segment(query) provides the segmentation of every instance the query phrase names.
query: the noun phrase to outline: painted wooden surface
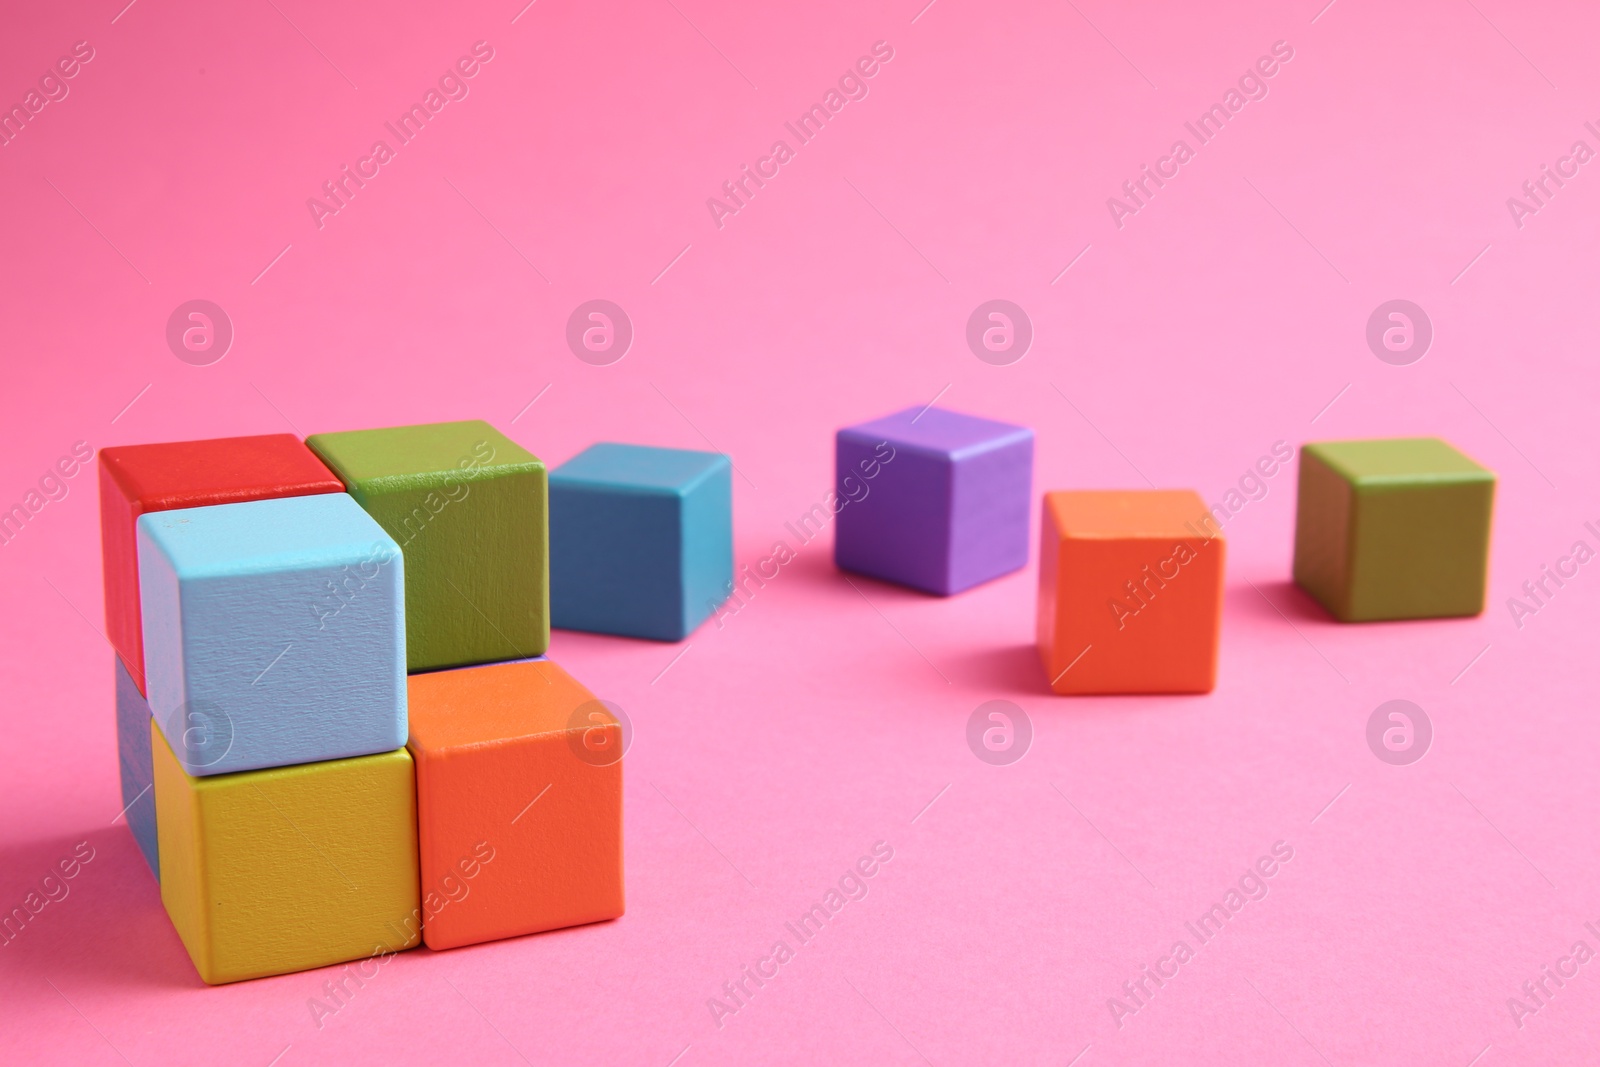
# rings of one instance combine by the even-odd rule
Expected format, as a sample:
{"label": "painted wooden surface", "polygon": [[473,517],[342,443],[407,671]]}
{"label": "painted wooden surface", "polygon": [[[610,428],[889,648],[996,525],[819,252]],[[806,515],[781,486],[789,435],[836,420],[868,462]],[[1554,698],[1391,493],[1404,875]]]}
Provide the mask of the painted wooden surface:
{"label": "painted wooden surface", "polygon": [[392,539],[345,493],[332,493],[150,513],[138,520],[140,574],[150,709],[175,745],[180,761],[190,773],[205,775],[383,752],[399,747],[406,738],[404,559]]}
{"label": "painted wooden surface", "polygon": [[342,478],[350,494],[402,546],[407,558],[407,669],[417,671],[527,657],[544,653],[549,641],[549,593],[546,474],[543,462],[486,423],[478,420],[313,435],[306,443]]}
{"label": "painted wooden surface", "polygon": [[417,944],[421,915],[418,892],[415,779],[412,761],[406,749],[369,756],[202,778],[186,775],[158,727],[151,730],[162,871],[161,899],[201,978],[210,985],[291,972],[402,950]]}
{"label": "painted wooden surface", "polygon": [[416,762],[425,941],[431,948],[445,948],[614,918],[623,914],[622,731],[617,719],[588,690],[552,661],[499,664],[414,675],[409,679],[412,707],[410,750]]}
{"label": "painted wooden surface", "polygon": [[1345,622],[1476,615],[1484,609],[1496,476],[1439,438],[1357,440],[1308,444],[1302,447],[1297,502],[1294,565],[1294,580],[1338,619]]}
{"label": "painted wooden surface", "polygon": [[99,452],[101,533],[107,636],[124,661],[141,694],[145,690],[135,527],[138,517],[148,512],[279,497],[343,491],[342,483],[292,434],[269,435],[123,446],[104,449]]}
{"label": "painted wooden surface", "polygon": [[114,654],[116,719],[123,817],[153,875],[159,880],[160,872],[153,780],[151,741],[151,716],[148,703],[135,684],[120,656]]}
{"label": "painted wooden surface", "polygon": [[1058,693],[1164,693],[1209,692],[1216,682],[1226,543],[1209,523],[1210,513],[1198,494],[1188,490],[1090,491],[1048,492],[1044,497],[1038,609],[1038,643],[1051,688]]}
{"label": "painted wooden surface", "polygon": [[601,442],[586,449],[550,473],[551,623],[560,628],[672,641],[686,637],[727,598],[733,579],[731,464],[719,453]]}
{"label": "painted wooden surface", "polygon": [[836,514],[835,561],[840,568],[940,595],[951,595],[1024,567],[1028,560],[1034,436],[1028,428],[923,405],[838,431],[835,440],[835,493],[797,522],[811,537]]}

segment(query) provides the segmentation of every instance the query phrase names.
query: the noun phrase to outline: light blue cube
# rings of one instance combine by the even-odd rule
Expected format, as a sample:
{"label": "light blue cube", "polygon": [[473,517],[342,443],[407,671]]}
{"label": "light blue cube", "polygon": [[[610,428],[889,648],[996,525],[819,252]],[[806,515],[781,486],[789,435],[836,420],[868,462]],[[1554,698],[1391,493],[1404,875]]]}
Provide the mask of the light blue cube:
{"label": "light blue cube", "polygon": [[137,520],[137,546],[148,697],[151,713],[184,769],[193,775],[208,775],[387,752],[405,745],[407,737],[403,560],[399,547],[348,494],[321,494],[147,513]]}
{"label": "light blue cube", "polygon": [[549,473],[551,625],[560,628],[669,641],[682,640],[710,615],[730,594],[733,577],[731,465],[727,457],[717,453],[599,442]]}
{"label": "light blue cube", "polygon": [[123,816],[143,856],[158,882],[160,874],[153,778],[151,715],[148,704],[118,655],[114,654],[115,670],[115,699]]}

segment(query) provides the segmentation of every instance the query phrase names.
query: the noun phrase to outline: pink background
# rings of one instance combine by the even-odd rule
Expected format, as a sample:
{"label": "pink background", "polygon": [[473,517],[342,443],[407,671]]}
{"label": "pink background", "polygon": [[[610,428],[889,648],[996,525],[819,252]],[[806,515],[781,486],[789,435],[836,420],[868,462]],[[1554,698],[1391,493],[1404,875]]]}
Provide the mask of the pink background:
{"label": "pink background", "polygon": [[[838,575],[821,538],[722,628],[707,625],[681,647],[557,632],[552,655],[634,719],[627,774],[628,915],[612,924],[394,961],[318,1030],[306,1005],[331,974],[311,972],[210,990],[197,981],[119,812],[110,655],[103,637],[94,474],[81,474],[0,553],[0,907],[9,910],[80,840],[97,856],[0,956],[0,1060],[7,1063],[428,1062],[1051,1064],[1545,1064],[1590,1058],[1600,1039],[1600,962],[1591,962],[1519,1029],[1505,1001],[1599,922],[1594,650],[1600,583],[1593,563],[1518,630],[1504,602],[1600,519],[1594,459],[1594,303],[1600,176],[1590,164],[1519,230],[1504,202],[1600,119],[1593,8],[1498,1],[1177,4],[908,2],[753,5],[689,0],[369,5],[117,1],[19,8],[0,37],[0,100],[13,101],[79,39],[96,55],[0,156],[5,222],[0,504],[9,508],[72,446],[486,417],[552,464],[599,438],[727,450],[736,460],[737,559],[754,563],[830,485],[834,427],[928,401],[1037,428],[1036,488],[1190,486],[1215,501],[1276,441],[1439,433],[1501,474],[1487,613],[1477,620],[1339,627],[1289,584],[1294,469],[1232,519],[1220,683],[1207,698],[1053,698],[1032,649],[1034,569],[944,601]],[[704,203],[880,39],[895,55],[833,123],[719,231]],[[1295,59],[1122,230],[1104,203],[1280,39]],[[320,231],[304,203],[480,39],[495,58]],[[1279,839],[1295,854],[1254,901],[1119,1030],[1106,1003]],[[995,296],[1023,305],[1038,335],[1021,363],[990,367],[964,346],[967,314]],[[593,297],[626,307],[638,336],[621,363],[591,367],[564,346],[567,315]],[[965,745],[966,718],[988,699],[1012,699],[1032,717],[1033,750],[1008,768],[982,764]],[[193,297],[225,307],[238,336],[221,363],[191,367],[165,347],[166,317]],[[1396,296],[1424,306],[1437,336],[1421,363],[1390,367],[1365,347],[1368,314]],[[1366,748],[1368,714],[1393,697],[1423,705],[1436,735],[1421,763],[1389,767]],[[880,839],[895,857],[809,946],[784,928]],[[797,956],[719,1029],[705,1003],[782,936]]]}

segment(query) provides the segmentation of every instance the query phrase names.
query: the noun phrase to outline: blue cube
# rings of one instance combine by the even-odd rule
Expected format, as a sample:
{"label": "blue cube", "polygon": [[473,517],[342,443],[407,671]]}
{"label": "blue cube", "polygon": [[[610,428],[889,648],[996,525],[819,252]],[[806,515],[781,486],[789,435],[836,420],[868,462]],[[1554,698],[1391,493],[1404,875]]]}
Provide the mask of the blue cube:
{"label": "blue cube", "polygon": [[116,715],[123,816],[153,874],[159,883],[160,874],[153,781],[151,718],[149,706],[118,655],[114,654]]}
{"label": "blue cube", "polygon": [[137,548],[148,699],[152,716],[186,772],[199,776],[390,752],[407,741],[403,559],[399,547],[348,494],[321,494],[147,513],[137,520]]}
{"label": "blue cube", "polygon": [[551,625],[559,628],[669,641],[681,640],[709,616],[730,594],[733,578],[731,465],[727,457],[718,453],[599,442],[549,473]]}

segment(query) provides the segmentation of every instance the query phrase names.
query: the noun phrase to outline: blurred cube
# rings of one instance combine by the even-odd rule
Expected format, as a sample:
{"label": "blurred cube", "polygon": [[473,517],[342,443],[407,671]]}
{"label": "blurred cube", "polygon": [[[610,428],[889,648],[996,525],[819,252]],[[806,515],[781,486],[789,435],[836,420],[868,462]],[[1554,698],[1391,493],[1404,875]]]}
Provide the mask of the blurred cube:
{"label": "blurred cube", "polygon": [[1342,622],[1479,615],[1484,608],[1496,476],[1439,438],[1360,440],[1306,444],[1301,451],[1295,536],[1294,581]]}
{"label": "blurred cube", "polygon": [[1038,643],[1051,689],[1058,693],[1199,693],[1214,689],[1222,610],[1225,543],[1205,522],[1212,517],[1199,495],[1189,490],[1055,491],[1044,496],[1037,627]]}

